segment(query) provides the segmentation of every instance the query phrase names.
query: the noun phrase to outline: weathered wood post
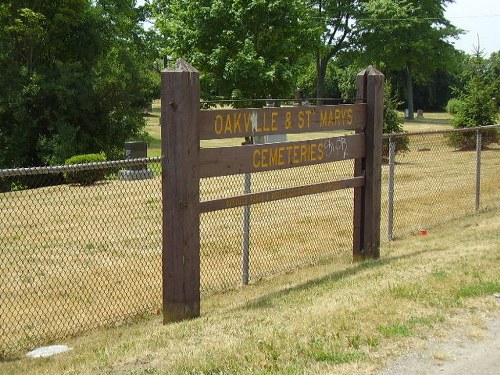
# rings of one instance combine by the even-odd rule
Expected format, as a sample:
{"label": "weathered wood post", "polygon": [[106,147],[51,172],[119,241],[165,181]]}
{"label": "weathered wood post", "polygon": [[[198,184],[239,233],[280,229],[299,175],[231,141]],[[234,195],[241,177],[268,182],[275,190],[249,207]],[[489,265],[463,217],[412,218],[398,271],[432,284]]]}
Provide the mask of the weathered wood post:
{"label": "weathered wood post", "polygon": [[357,75],[357,102],[366,103],[367,107],[365,136],[367,153],[365,157],[355,160],[355,176],[365,175],[365,185],[354,189],[354,224],[353,257],[356,260],[379,258],[380,254],[380,230],[381,208],[381,176],[382,146],[384,91],[384,75],[373,67],[369,66]]}
{"label": "weathered wood post", "polygon": [[199,128],[198,119],[200,107],[200,96],[199,73],[184,60],[179,59],[174,68],[167,68],[162,73],[161,118],[162,152],[163,245],[162,254],[163,290],[163,323],[171,322],[198,317],[200,313],[200,260],[199,251],[200,247],[199,224]]}

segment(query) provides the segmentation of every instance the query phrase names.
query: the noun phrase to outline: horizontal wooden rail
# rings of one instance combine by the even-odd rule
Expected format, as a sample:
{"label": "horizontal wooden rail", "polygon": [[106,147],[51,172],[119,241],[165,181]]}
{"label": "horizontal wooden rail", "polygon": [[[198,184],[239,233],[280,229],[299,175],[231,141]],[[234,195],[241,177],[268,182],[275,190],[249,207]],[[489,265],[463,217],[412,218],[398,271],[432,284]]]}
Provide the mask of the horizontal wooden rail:
{"label": "horizontal wooden rail", "polygon": [[207,110],[201,110],[199,115],[200,127],[200,139],[204,140],[213,139],[247,137],[259,135],[282,134],[287,134],[352,129],[364,129],[366,121],[366,106],[363,102],[359,104],[324,106],[285,107],[269,108],[239,109]]}
{"label": "horizontal wooden rail", "polygon": [[332,191],[350,188],[361,187],[364,185],[364,176],[359,176],[353,178],[341,180],[325,182],[314,184],[296,187],[275,190],[263,192],[251,193],[243,195],[202,202],[200,204],[200,212],[202,213],[238,207],[284,199],[293,198],[305,195],[315,194]]}
{"label": "horizontal wooden rail", "polygon": [[200,150],[200,178],[222,176],[246,173],[251,173],[317,164],[365,157],[366,152],[365,145],[365,138],[363,134],[346,136],[315,139],[305,141],[277,143],[217,148],[206,148]]}

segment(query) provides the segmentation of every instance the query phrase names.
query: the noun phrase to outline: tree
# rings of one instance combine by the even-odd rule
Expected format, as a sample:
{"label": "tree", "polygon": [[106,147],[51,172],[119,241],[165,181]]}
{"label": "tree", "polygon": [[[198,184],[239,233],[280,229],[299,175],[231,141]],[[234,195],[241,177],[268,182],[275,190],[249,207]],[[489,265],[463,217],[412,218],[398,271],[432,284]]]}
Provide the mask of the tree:
{"label": "tree", "polygon": [[117,1],[59,0],[42,2],[34,0],[15,1],[9,0],[0,4],[0,62],[3,70],[0,76],[0,146],[0,167],[14,167],[58,164],[75,154],[106,152],[108,158],[116,156],[127,138],[140,136],[144,121],[142,117],[143,108],[153,95],[154,79],[146,63],[147,53],[140,50],[141,42],[140,12],[132,6],[136,1],[128,0]]}
{"label": "tree", "polygon": [[311,21],[311,25],[314,25],[313,29],[318,30],[318,40],[316,44],[315,58],[316,62],[316,96],[321,99],[325,93],[325,82],[327,78],[328,68],[331,61],[343,50],[353,45],[353,41],[349,39],[354,35],[355,20],[359,13],[361,1],[345,0],[317,0],[311,1],[310,6],[318,12]]}
{"label": "tree", "polygon": [[485,61],[486,65],[486,80],[492,83],[493,89],[493,95],[496,100],[497,107],[500,106],[500,51],[492,53],[489,58]]}
{"label": "tree", "polygon": [[215,97],[232,98],[230,97],[253,98],[290,96],[294,89],[295,76],[302,57],[311,51],[313,32],[308,29],[305,16],[308,11],[303,1],[285,0],[239,0],[235,1],[223,0],[153,0],[155,24],[164,37],[164,44],[168,46],[166,53],[173,59],[181,57],[187,60],[200,72],[201,94],[206,99]]}
{"label": "tree", "polygon": [[[491,65],[488,64],[488,60],[484,59],[478,48],[474,55],[470,57],[465,70],[465,77],[466,83],[464,89],[459,92],[459,102],[457,110],[453,120],[453,124],[455,128],[467,128],[495,124],[498,116],[498,107],[494,95],[498,78],[496,80],[491,80]],[[456,147],[462,149],[473,149],[475,146],[475,134],[471,133],[459,133],[453,135],[450,139],[451,144]],[[482,146],[485,147],[489,144],[494,143],[498,143],[500,138],[496,128],[482,133]]]}
{"label": "tree", "polygon": [[364,11],[362,17],[357,21],[361,31],[361,42],[365,49],[366,55],[370,62],[379,66],[384,65],[386,70],[395,71],[403,71],[405,75],[406,97],[407,107],[409,111],[409,118],[413,119],[414,108],[413,103],[413,80],[416,73],[422,77],[428,77],[439,68],[444,68],[447,63],[452,60],[453,46],[446,40],[457,35],[460,31],[452,25],[444,16],[444,8],[451,0],[370,0],[364,3]]}

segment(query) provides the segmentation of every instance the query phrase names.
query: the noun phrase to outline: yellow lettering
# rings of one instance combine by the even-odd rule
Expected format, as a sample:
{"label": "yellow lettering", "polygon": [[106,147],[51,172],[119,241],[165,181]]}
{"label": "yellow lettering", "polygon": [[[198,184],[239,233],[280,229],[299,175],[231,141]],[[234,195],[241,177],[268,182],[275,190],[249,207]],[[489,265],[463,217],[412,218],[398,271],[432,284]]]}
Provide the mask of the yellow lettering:
{"label": "yellow lettering", "polygon": [[318,143],[318,157],[317,155],[318,160],[322,160],[324,156],[324,144],[322,143]]}
{"label": "yellow lettering", "polygon": [[250,131],[250,126],[251,122],[250,115],[249,113],[244,113],[244,117],[245,131],[246,132]]}
{"label": "yellow lettering", "polygon": [[238,113],[234,114],[234,131],[236,134],[236,131],[241,132],[241,125],[240,121],[241,117],[241,113]]}
{"label": "yellow lettering", "polygon": [[321,110],[320,115],[320,127],[326,127],[328,124],[328,112],[326,111]]}
{"label": "yellow lettering", "polygon": [[280,165],[280,166],[285,164],[284,160],[283,159],[283,151],[285,151],[285,148],[283,147],[279,147],[279,151],[278,154],[279,152],[278,161],[278,165]]}
{"label": "yellow lettering", "polygon": [[218,135],[222,134],[223,128],[223,120],[222,115],[216,115],[214,122],[214,129],[216,134]]}
{"label": "yellow lettering", "polygon": [[260,168],[262,163],[261,162],[261,151],[262,150],[258,149],[254,151],[253,156],[253,167],[256,168]]}
{"label": "yellow lettering", "polygon": [[349,125],[352,125],[353,121],[353,112],[352,108],[349,108],[347,113],[348,113],[347,119],[349,120],[347,121]]}
{"label": "yellow lettering", "polygon": [[303,111],[299,111],[298,114],[299,121],[298,126],[301,130],[304,126],[304,113]]}
{"label": "yellow lettering", "polygon": [[315,161],[317,160],[316,157],[316,150],[317,144],[313,144],[315,143],[311,144],[310,149],[310,159],[311,161]]}
{"label": "yellow lettering", "polygon": [[224,131],[224,133],[232,133],[232,132],[231,116],[227,115],[226,118],[226,123]]}
{"label": "yellow lettering", "polygon": [[270,152],[271,166],[276,165],[278,165],[279,153],[278,148],[270,148]]}
{"label": "yellow lettering", "polygon": [[293,164],[299,164],[300,162],[299,154],[300,156],[299,150],[300,150],[299,146],[294,146],[293,151],[293,158],[292,160]]}
{"label": "yellow lettering", "polygon": [[263,129],[264,131],[268,131],[272,129],[268,126],[267,122],[266,113],[266,112],[263,112]]}
{"label": "yellow lettering", "polygon": [[292,112],[286,112],[285,119],[285,129],[290,129],[292,128],[291,113]]}
{"label": "yellow lettering", "polygon": [[334,112],[333,110],[329,110],[328,122],[328,126],[333,126],[335,121]]}
{"label": "yellow lettering", "polygon": [[278,130],[277,123],[276,125],[277,120],[278,112],[272,112],[271,117],[271,129],[272,131],[276,131]]}
{"label": "yellow lettering", "polygon": [[335,125],[337,125],[341,124],[341,110],[339,109],[335,109]]}
{"label": "yellow lettering", "polygon": [[310,128],[310,117],[313,112],[313,110],[308,110],[306,111],[307,119],[307,128]]}
{"label": "yellow lettering", "polygon": [[265,148],[261,150],[261,166],[264,168],[269,167],[269,149]]}
{"label": "yellow lettering", "polygon": [[300,146],[300,162],[302,163],[308,161],[307,154],[308,145],[304,144]]}

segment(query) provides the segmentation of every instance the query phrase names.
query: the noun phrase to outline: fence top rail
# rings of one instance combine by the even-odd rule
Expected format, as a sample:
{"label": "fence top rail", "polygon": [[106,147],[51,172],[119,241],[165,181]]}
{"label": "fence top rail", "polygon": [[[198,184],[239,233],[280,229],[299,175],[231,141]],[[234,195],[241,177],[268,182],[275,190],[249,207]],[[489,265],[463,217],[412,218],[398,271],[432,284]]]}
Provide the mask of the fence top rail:
{"label": "fence top rail", "polygon": [[482,131],[491,129],[500,128],[500,124],[496,124],[492,125],[488,125],[469,128],[452,129],[438,130],[433,130],[412,132],[394,133],[387,133],[382,135],[384,139],[394,138],[398,138],[411,136],[426,135],[436,135],[441,134],[460,133],[478,131]]}
{"label": "fence top rail", "polygon": [[318,102],[322,101],[327,102],[336,102],[339,104],[348,104],[356,102],[356,98],[337,98],[327,97],[323,98],[311,97],[302,97],[298,98],[272,98],[264,99],[260,98],[248,99],[225,99],[203,100],[199,102],[203,105],[208,104],[219,104],[242,103],[256,103],[260,102],[269,103],[295,103],[299,102],[304,103],[309,102]]}
{"label": "fence top rail", "polygon": [[47,174],[56,174],[66,172],[70,172],[94,169],[100,169],[116,167],[136,166],[143,164],[160,162],[162,157],[154,157],[152,158],[141,158],[122,160],[111,161],[91,163],[85,163],[69,165],[34,167],[22,168],[0,169],[0,178],[8,177]]}

